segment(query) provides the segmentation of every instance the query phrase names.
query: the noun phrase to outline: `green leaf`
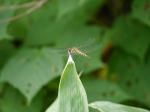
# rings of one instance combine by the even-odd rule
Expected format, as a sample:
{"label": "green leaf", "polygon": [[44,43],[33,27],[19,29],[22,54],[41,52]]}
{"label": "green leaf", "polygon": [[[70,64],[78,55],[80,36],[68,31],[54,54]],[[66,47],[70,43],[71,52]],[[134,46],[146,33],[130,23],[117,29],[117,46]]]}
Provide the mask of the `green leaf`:
{"label": "green leaf", "polygon": [[[58,21],[51,23],[52,24],[46,22],[44,23],[38,23],[34,25],[35,26],[29,28],[29,31],[27,35],[27,39],[25,41],[25,45],[29,45],[27,46],[34,45],[55,45],[55,47],[64,48],[71,46],[74,46],[80,43],[82,43],[92,38],[100,36],[99,35],[100,29],[97,27],[89,27],[84,25],[80,25],[72,23],[72,21],[60,20],[62,21]],[[65,40],[66,42],[63,43],[61,42]],[[44,27],[44,29],[41,29],[41,27]]]}
{"label": "green leaf", "polygon": [[133,8],[132,17],[137,19],[146,24],[150,26],[150,1],[148,0],[134,0],[133,3]]}
{"label": "green leaf", "polygon": [[4,96],[0,97],[0,111],[3,112],[41,112],[43,108],[43,100],[45,96],[45,93],[43,91],[38,94],[34,99],[32,103],[29,105],[27,105],[25,98],[26,97],[22,97],[24,96],[19,93],[21,92],[19,92],[15,89],[10,86],[7,86],[4,88],[3,95]]}
{"label": "green leaf", "polygon": [[60,112],[58,110],[59,108],[58,99],[56,99],[46,111],[47,112]]}
{"label": "green leaf", "polygon": [[[66,18],[62,18],[61,21],[57,21],[54,19],[56,15],[51,12],[55,11],[55,7],[53,6],[57,5],[52,1],[51,5],[46,6],[46,7],[36,14],[30,18],[28,19],[32,21],[32,25],[28,28],[27,37],[25,40],[25,46],[30,46],[47,45],[51,45],[57,48],[65,49],[65,50],[71,47],[81,47],[86,43],[88,44],[85,46],[91,46],[90,44],[96,42],[91,42],[88,40],[95,40],[101,36],[100,33],[104,30],[96,26],[89,26],[82,23],[84,22],[79,22],[77,17],[77,20],[67,17]],[[90,61],[87,61],[87,59],[81,58],[78,65],[79,65],[79,70],[83,70],[84,72],[88,72],[98,68],[102,66],[101,60],[99,60],[99,54],[97,51],[100,49],[98,48],[95,54],[93,53],[90,54],[91,58]],[[99,41],[95,44],[101,45],[98,42],[101,42]],[[48,17],[51,18],[51,21],[49,21]],[[53,14],[51,15],[48,13],[52,13]],[[89,65],[88,68],[86,65]],[[49,7],[53,7],[52,9]],[[85,63],[88,62],[88,64]],[[83,69],[86,68],[87,67],[87,69]],[[41,21],[43,22],[38,22]],[[65,43],[64,41],[65,39]]]}
{"label": "green leaf", "polygon": [[83,83],[85,87],[87,94],[89,103],[90,102],[92,102],[98,100],[106,100],[115,102],[119,102],[131,99],[129,95],[118,86],[117,84],[113,83],[110,82],[105,80],[101,80],[90,78],[91,79],[87,79],[83,80]]}
{"label": "green leaf", "polygon": [[87,0],[59,0],[59,7],[58,5],[59,9],[58,16],[60,17],[70,12],[71,12],[76,9],[82,6]]}
{"label": "green leaf", "polygon": [[147,27],[144,25],[136,21],[131,20],[130,18],[120,18],[117,22],[115,28],[113,29],[115,33],[114,33],[112,42],[117,46],[121,47],[123,49],[129,53],[135,55],[136,55],[142,60],[143,60],[146,52],[147,52],[150,42],[150,34],[149,30],[150,31],[149,27]]}
{"label": "green leaf", "polygon": [[[58,108],[57,112],[88,112],[88,103],[86,93],[77,73],[74,61],[73,61],[71,56],[69,56],[69,58],[65,68],[62,74],[59,86],[58,97],[58,98],[52,105],[52,107],[45,112],[56,112],[56,108]],[[53,109],[55,110],[52,110]]]}
{"label": "green leaf", "polygon": [[51,80],[58,76],[60,73],[62,69],[63,64],[63,60],[61,56],[52,50],[53,49],[47,48],[38,49],[24,48],[26,49],[21,49],[16,56],[15,56],[9,61],[8,62],[2,71],[0,79],[2,81],[7,82],[14,86],[16,88],[20,90],[26,97],[29,103],[32,99],[41,88]]}
{"label": "green leaf", "polygon": [[[16,37],[24,37],[25,39],[24,38],[25,45],[29,46],[46,45],[51,45],[59,47],[68,47],[68,43],[73,46],[79,42],[81,42],[82,43],[90,38],[94,38],[99,36],[100,33],[99,33],[101,29],[98,27],[91,25],[87,25],[86,23],[90,20],[92,15],[94,15],[96,10],[99,8],[102,1],[92,0],[88,0],[88,1],[84,7],[75,12],[64,17],[59,20],[55,19],[57,18],[57,14],[56,13],[58,8],[58,4],[57,1],[49,1],[40,9],[28,16],[17,21],[12,22],[12,23],[9,27],[11,34]],[[62,42],[62,40],[66,40],[68,42]]]}
{"label": "green leaf", "polygon": [[100,60],[102,59],[99,59],[101,51],[101,44],[100,46],[98,39],[97,42],[92,43],[94,44],[88,44],[87,47],[83,48],[81,48],[81,51],[85,52],[89,57],[85,57],[81,56],[78,55],[75,59],[77,67],[78,70],[83,72],[84,73],[88,73],[93,71],[94,70],[101,68],[103,65],[102,61]]}
{"label": "green leaf", "polygon": [[0,11],[0,41],[4,39],[11,39],[12,37],[8,34],[7,29],[7,27],[9,23],[9,21],[5,21],[5,19],[11,18],[14,12],[15,11],[6,11],[8,12],[4,11]]}
{"label": "green leaf", "polygon": [[95,109],[98,110],[100,111],[98,112],[150,112],[150,111],[139,108],[131,107],[132,106],[127,106],[123,105],[110,102],[106,101],[99,101],[89,104],[90,107]]}
{"label": "green leaf", "polygon": [[58,9],[58,19],[60,18],[62,19],[63,17],[66,18],[66,16],[71,15],[72,17],[76,17],[76,20],[80,20],[79,19],[83,20],[83,17],[85,20],[85,17],[88,17],[90,20],[92,16],[90,16],[96,13],[96,12],[100,7],[104,0],[59,0]]}
{"label": "green leaf", "polygon": [[[150,64],[142,63],[135,57],[131,55],[129,55],[124,52],[117,50],[115,50],[112,55],[109,61],[110,73],[110,78],[114,81],[127,93],[133,97],[133,99],[134,99],[145,104],[149,105],[150,103],[150,90],[149,86],[150,78],[149,72],[150,74]],[[114,76],[115,78],[115,79],[113,78]]]}
{"label": "green leaf", "polygon": [[[15,12],[15,10],[10,8],[10,5],[15,5],[19,3],[26,1],[24,0],[15,0],[11,1],[7,0],[4,0],[0,2],[1,6],[2,6],[0,10],[0,40],[7,39],[12,39],[12,36],[8,34],[8,30],[7,32],[8,28],[8,26],[10,22],[9,19],[12,18]],[[5,7],[4,9],[2,8]]]}
{"label": "green leaf", "polygon": [[8,60],[10,58],[11,58],[12,55],[15,54],[15,50],[16,51],[13,45],[13,44],[8,41],[1,41],[0,44],[0,70]]}

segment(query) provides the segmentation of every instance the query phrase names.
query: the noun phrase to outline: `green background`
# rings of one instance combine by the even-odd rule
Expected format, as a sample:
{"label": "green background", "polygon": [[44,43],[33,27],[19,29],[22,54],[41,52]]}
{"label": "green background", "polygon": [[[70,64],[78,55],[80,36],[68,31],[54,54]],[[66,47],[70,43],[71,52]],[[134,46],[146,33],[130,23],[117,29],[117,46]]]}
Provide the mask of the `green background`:
{"label": "green background", "polygon": [[75,55],[74,58],[78,73],[82,72],[81,79],[87,93],[88,98],[88,102],[91,102],[99,100],[106,100],[147,109],[150,109],[150,89],[149,85],[150,79],[150,0],[38,0],[0,0],[0,112],[41,112],[45,111],[57,96],[58,87],[60,76],[67,60],[67,49],[73,47],[77,47],[88,54],[89,58],[83,57],[79,55]]}

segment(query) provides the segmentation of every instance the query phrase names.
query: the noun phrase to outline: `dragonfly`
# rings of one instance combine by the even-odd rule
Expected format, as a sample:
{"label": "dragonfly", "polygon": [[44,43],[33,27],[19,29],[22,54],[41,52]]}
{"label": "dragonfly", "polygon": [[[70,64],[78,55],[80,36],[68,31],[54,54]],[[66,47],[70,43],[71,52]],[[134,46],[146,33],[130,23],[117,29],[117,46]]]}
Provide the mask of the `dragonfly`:
{"label": "dragonfly", "polygon": [[70,55],[74,54],[78,54],[85,57],[88,57],[88,55],[84,52],[79,49],[80,48],[72,47],[74,48],[69,48],[68,51],[69,56]]}
{"label": "dragonfly", "polygon": [[66,48],[53,48],[52,50],[64,56],[66,56],[67,54],[68,51],[68,55],[72,55],[70,56],[79,55],[87,58],[91,57],[89,55],[90,53],[95,51],[100,48],[100,44],[98,42],[95,38],[91,38],[89,39],[85,42],[84,43],[79,45]]}

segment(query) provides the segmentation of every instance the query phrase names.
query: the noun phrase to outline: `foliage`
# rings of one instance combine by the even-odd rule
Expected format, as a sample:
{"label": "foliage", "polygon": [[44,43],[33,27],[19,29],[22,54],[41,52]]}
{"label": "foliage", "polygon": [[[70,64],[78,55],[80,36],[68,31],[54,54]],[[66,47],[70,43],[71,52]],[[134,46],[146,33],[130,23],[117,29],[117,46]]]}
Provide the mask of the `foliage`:
{"label": "foliage", "polygon": [[[97,110],[105,111],[105,105],[109,105],[112,108],[122,108],[126,109],[126,106],[115,103],[119,103],[150,109],[150,90],[149,86],[150,78],[149,74],[150,72],[150,0],[115,0],[111,1],[107,0],[0,0],[0,111],[3,112],[28,112],[42,112],[46,110],[51,103],[51,109],[55,108],[58,102],[57,100],[52,104],[52,102],[56,97],[58,89],[59,88],[58,97],[64,104],[65,100],[63,96],[69,98],[66,93],[72,93],[67,91],[77,91],[78,94],[73,95],[70,100],[82,102],[80,102],[84,110],[88,111],[87,102],[99,101],[88,105]],[[82,72],[83,76],[81,77],[84,87],[76,73],[67,77],[71,80],[64,79],[65,81],[64,85],[66,89],[58,87],[58,82],[67,57],[67,49],[71,47],[78,47],[89,55],[89,59],[81,56],[74,56],[74,58],[78,72]],[[62,85],[63,80],[61,75],[61,81],[60,85]],[[74,82],[68,86],[69,81]],[[106,100],[112,102],[104,102],[101,100]],[[77,102],[73,102],[78,107]],[[59,107],[65,109],[66,104],[64,107]],[[75,83],[73,79],[77,79]],[[91,108],[88,109],[92,112]]]}
{"label": "foliage", "polygon": [[[75,64],[70,54],[68,60],[68,61],[64,70],[61,77],[59,87],[58,97],[50,107],[48,108],[46,112],[89,112],[88,107],[88,103],[86,93],[82,84],[79,78],[79,76],[76,70]],[[110,103],[112,102],[102,101],[98,102],[99,101],[89,104],[89,107],[91,107],[98,110],[102,112],[115,112],[113,111],[120,112],[149,112],[149,111],[138,108],[131,107],[118,104]]]}
{"label": "foliage", "polygon": [[[1,73],[1,81],[5,81],[9,83],[20,90],[27,98],[28,102],[32,101],[31,100],[43,85],[47,84],[47,82],[53,79],[58,76],[61,72],[63,63],[62,61],[62,57],[56,53],[51,51],[52,50],[48,48],[45,48],[41,49],[21,49],[17,54],[17,55],[10,60],[3,69]],[[14,74],[13,79],[11,75],[11,74]],[[15,80],[18,78],[20,80]],[[59,65],[56,64],[59,63]],[[51,67],[48,66],[50,65]],[[53,75],[50,75],[51,74]]]}

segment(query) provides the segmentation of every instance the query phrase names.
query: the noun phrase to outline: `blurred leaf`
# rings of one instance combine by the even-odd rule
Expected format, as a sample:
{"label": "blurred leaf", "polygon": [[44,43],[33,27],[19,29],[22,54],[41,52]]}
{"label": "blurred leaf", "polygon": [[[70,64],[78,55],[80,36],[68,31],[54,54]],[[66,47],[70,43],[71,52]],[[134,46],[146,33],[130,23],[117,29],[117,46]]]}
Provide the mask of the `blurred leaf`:
{"label": "blurred leaf", "polygon": [[98,100],[106,100],[115,102],[119,102],[124,101],[130,99],[129,95],[126,94],[120,87],[115,84],[105,80],[91,79],[87,79],[83,80],[83,83],[85,87],[86,93],[87,91],[88,101],[91,102]]}
{"label": "blurred leaf", "polygon": [[89,112],[99,112],[99,111],[93,108],[89,108]]}
{"label": "blurred leaf", "polygon": [[[9,18],[12,17],[14,11],[9,11],[5,12],[7,11],[1,11],[0,9],[0,40],[7,39],[11,39],[12,38],[7,32],[7,27],[9,23],[9,21],[7,21],[5,22],[4,20]],[[4,22],[3,23],[3,21],[4,21]]]}
{"label": "blurred leaf", "polygon": [[[75,59],[78,71],[80,72],[82,71],[84,73],[88,73],[94,70],[101,68],[103,65],[103,64],[100,58],[101,50],[101,44],[100,46],[98,39],[97,42],[93,43],[94,44],[89,44],[87,47],[83,48],[83,53],[85,50],[85,52],[88,56],[89,57],[79,56],[81,55],[76,56],[76,57]],[[82,48],[81,49],[82,51]]]}
{"label": "blurred leaf", "polygon": [[96,12],[101,6],[104,0],[64,0],[66,1],[60,0],[58,5],[59,9],[58,7],[58,12],[57,19],[60,20],[63,18],[63,19],[69,16],[70,17],[76,21],[78,21],[85,20],[81,22],[85,22],[88,18],[88,21],[92,19],[93,19],[93,17],[96,13]]}
{"label": "blurred leaf", "polygon": [[[98,68],[100,68],[102,65],[102,63],[99,57],[100,57],[100,52],[99,54],[100,49],[99,45],[100,46],[99,42],[101,41],[95,42],[94,41],[100,36],[100,32],[103,31],[97,27],[91,27],[75,25],[70,24],[69,26],[67,23],[67,26],[58,26],[59,25],[63,23],[61,22],[57,24],[57,26],[57,28],[55,24],[54,27],[51,27],[52,29],[53,30],[43,31],[43,35],[40,29],[39,33],[41,34],[39,35],[37,32],[32,35],[30,36],[32,36],[29,41],[27,42],[32,42],[35,44],[30,43],[30,45],[41,44],[47,42],[45,43],[50,43],[50,41],[53,46],[53,43],[55,47],[58,48],[67,50],[69,48],[73,47],[82,48],[82,46],[84,50],[87,49],[86,47],[89,46],[92,48],[95,47],[96,49],[94,52],[88,53],[91,58],[89,59],[82,57],[77,59],[77,61],[78,69],[86,73]],[[42,40],[41,41],[36,38],[38,37]],[[34,39],[35,37],[35,41],[33,40],[31,41],[31,38]],[[59,32],[57,32],[57,30],[59,27]],[[33,28],[33,30],[37,30],[35,29],[37,28]],[[67,29],[63,28],[66,27],[67,27]],[[35,31],[31,31],[32,33]],[[37,42],[38,40],[38,43],[35,43]],[[65,54],[67,53],[62,53]],[[37,27],[39,27],[38,25]],[[38,36],[40,36],[41,35],[41,37]],[[47,36],[47,40],[46,38]],[[84,44],[85,46],[84,48]],[[73,26],[70,26],[71,25]],[[89,52],[89,49],[88,50]]]}
{"label": "blurred leaf", "polygon": [[116,24],[116,26],[114,30],[116,30],[113,32],[115,32],[113,36],[114,37],[113,41],[115,45],[119,46],[125,50],[129,53],[136,55],[143,60],[146,52],[147,52],[149,44],[150,44],[150,37],[149,39],[150,35],[150,28],[147,27],[142,24],[139,23],[128,18],[127,19],[123,18],[121,18]]}
{"label": "blurred leaf", "polygon": [[0,99],[0,111],[3,112],[41,112],[43,108],[43,100],[45,95],[44,92],[40,92],[30,105],[31,106],[27,105],[25,98],[15,89],[9,86],[5,88],[3,94],[2,92],[2,97]]}
{"label": "blurred leaf", "polygon": [[[11,22],[5,21],[11,18],[26,11],[31,11],[34,6],[31,9],[27,8],[11,9],[10,7],[15,7],[23,3],[32,2],[37,0],[0,0],[0,69],[3,68],[0,75],[0,80],[3,82],[7,82],[17,89],[26,97],[28,105],[27,105],[24,97],[17,91],[11,87],[3,88],[6,83],[0,83],[0,112],[41,112],[54,99],[58,85],[57,84],[47,83],[59,75],[62,69],[63,63],[63,55],[59,53],[67,54],[67,48],[77,47],[87,54],[90,58],[86,58],[81,56],[75,56],[76,67],[79,73],[82,72],[85,74],[95,74],[102,67],[104,67],[105,63],[109,65],[106,72],[110,73],[107,77],[108,80],[88,79],[84,81],[88,96],[89,101],[100,100],[108,100],[118,102],[126,100],[133,100],[145,106],[150,105],[150,90],[148,85],[150,80],[149,73],[150,73],[149,52],[148,48],[150,44],[150,14],[150,4],[149,0],[135,0],[131,1],[119,0],[108,2],[104,0],[47,0],[47,3],[34,12],[28,15]],[[87,110],[87,100],[85,91],[75,69],[75,65],[71,64],[68,64],[61,79],[58,98],[46,112],[57,112],[59,108],[67,112],[79,111],[83,112],[83,110],[76,110],[81,108]],[[34,102],[30,102],[43,86],[46,92],[43,96],[37,95],[33,101]],[[117,15],[123,15],[130,8],[132,8],[131,15],[117,18]],[[108,24],[107,23],[111,23],[115,25],[106,29],[103,28]],[[15,46],[18,41],[22,43],[20,47]],[[12,57],[17,49],[19,48],[19,52],[14,56]],[[107,106],[109,109],[109,104],[114,106],[114,104],[108,102]],[[88,111],[93,112],[99,111],[95,109]],[[7,10],[1,10],[4,5]],[[49,47],[53,47],[55,49],[50,49]],[[105,23],[102,25],[98,24],[100,23]],[[49,93],[50,97],[46,97]],[[7,39],[10,41],[3,41]],[[15,40],[10,40],[15,38]]]}
{"label": "blurred leaf", "polygon": [[150,0],[134,0],[133,3],[133,9],[132,16],[137,19],[150,26]]}
{"label": "blurred leaf", "polygon": [[[24,33],[18,35],[25,37],[24,36],[24,35],[28,36],[25,39],[25,46],[36,46],[47,45],[66,50],[71,47],[82,47],[86,42],[89,47],[91,43],[93,44],[95,43],[100,45],[99,42],[90,42],[94,40],[95,40],[101,36],[103,35],[99,34],[103,31],[103,29],[96,26],[89,26],[85,24],[85,20],[79,20],[83,18],[82,15],[83,17],[84,14],[86,19],[87,11],[82,9],[80,15],[76,12],[74,17],[73,14],[66,16],[68,17],[63,18],[60,20],[56,20],[56,14],[54,13],[57,9],[57,2],[52,1],[40,10],[35,13],[28,18],[22,19],[23,20],[17,23],[15,23],[10,28],[11,29],[13,28],[12,34],[15,30],[21,29],[21,25],[23,30],[24,28]],[[97,52],[96,54],[92,53],[91,58],[93,58],[88,61],[85,59],[80,59],[79,70],[83,70],[84,72],[88,72],[98,68],[102,66],[101,60],[99,60],[99,52],[98,54],[99,47],[96,52]],[[99,5],[94,2],[90,0],[87,5],[90,8]],[[89,65],[88,69],[82,69],[88,66]],[[13,27],[15,26],[15,24],[19,27]],[[92,3],[92,6],[89,4],[90,3]],[[93,13],[92,10],[91,13]],[[88,64],[85,63],[88,62]]]}
{"label": "blurred leaf", "polygon": [[10,5],[14,5],[18,4],[22,2],[22,3],[28,0],[12,0],[14,1],[8,0],[3,0],[1,1],[0,2],[1,5],[0,10],[0,40],[5,39],[12,39],[12,36],[8,34],[8,33],[7,29],[10,22],[9,19],[12,18],[15,12],[15,10],[10,8]]}
{"label": "blurred leaf", "polygon": [[[56,42],[56,47],[63,48],[75,47],[79,47],[83,48],[82,47],[86,49],[86,47],[91,46],[92,43],[92,45],[95,44],[99,44],[98,37],[100,36],[100,32],[104,31],[98,27],[92,27],[80,25],[73,25],[69,27],[71,29],[66,29],[65,31],[60,34],[63,36],[57,36],[59,37],[55,40]],[[62,41],[64,41],[65,38],[65,42],[63,44]],[[88,45],[85,45],[86,44]]]}
{"label": "blurred leaf", "polygon": [[[48,108],[51,108],[46,111],[47,112],[54,112],[56,109],[58,112],[88,112],[88,105],[86,93],[82,84],[77,73],[74,61],[73,61],[71,56],[69,56],[68,61],[61,77],[59,86],[58,99],[51,105],[53,106]],[[57,110],[56,108],[57,108],[59,109]],[[50,110],[53,109],[55,110]]]}
{"label": "blurred leaf", "polygon": [[[6,0],[1,0],[0,2],[2,5],[3,6],[16,5],[21,4],[19,3],[23,3],[28,1],[30,0],[12,0],[14,1]],[[10,11],[9,7],[5,8],[8,10],[9,9]]]}
{"label": "blurred leaf", "polygon": [[[78,10],[73,13],[61,18],[60,20],[56,19],[57,18],[57,14],[56,13],[58,9],[58,3],[59,2],[51,0],[53,1],[48,1],[48,3],[34,13],[27,17],[25,17],[17,21],[12,23],[9,27],[13,36],[17,36],[24,37],[25,39],[25,45],[35,46],[40,45],[48,45],[59,46],[64,47],[69,45],[67,44],[74,46],[72,45],[79,44],[77,43],[80,42],[75,40],[81,40],[80,41],[82,43],[90,38],[93,38],[99,36],[99,31],[100,31],[99,27],[92,26],[85,24],[93,17],[91,16],[95,14],[95,12],[100,6],[102,2],[103,1],[91,0],[87,0],[86,4],[82,8]],[[69,42],[63,42],[61,41],[62,39],[67,41]],[[73,40],[70,42],[68,41]],[[84,40],[82,40],[79,39],[83,39]],[[19,33],[18,31],[19,28]]]}
{"label": "blurred leaf", "polygon": [[8,33],[14,37],[19,40],[24,40],[21,42],[24,42],[25,37],[26,39],[28,28],[29,30],[28,26],[29,28],[29,24],[25,19],[21,19],[21,20],[11,22],[8,26]]}
{"label": "blurred leaf", "polygon": [[98,102],[99,101],[89,104],[90,107],[96,109],[100,111],[98,112],[150,112],[150,111],[139,108],[131,107],[132,106],[127,106],[119,104],[112,103],[107,101],[100,101]]}
{"label": "blurred leaf", "polygon": [[[150,74],[150,64],[148,64],[142,63],[133,56],[127,54],[123,52],[119,51],[116,50],[112,55],[109,61],[110,73],[110,78],[116,82],[120,86],[130,95],[136,100],[140,102],[142,102],[148,105],[150,104],[150,90],[149,86],[150,78],[149,72]],[[113,78],[115,74],[115,81]]]}
{"label": "blurred leaf", "polygon": [[0,79],[3,81],[7,82],[14,86],[16,88],[20,90],[26,97],[28,101],[29,102],[30,102],[40,89],[51,80],[58,76],[60,73],[62,69],[63,63],[62,57],[58,54],[57,53],[52,51],[52,49],[48,48],[36,49],[24,48],[26,49],[21,49],[16,56],[11,59],[6,65],[2,71]]}
{"label": "blurred leaf", "polygon": [[10,42],[6,41],[1,41],[0,44],[0,70],[8,60],[15,52],[16,51],[14,47]]}
{"label": "blurred leaf", "polygon": [[79,7],[80,7],[88,0],[59,0],[59,12],[58,13],[59,17],[60,17],[70,12],[71,12]]}
{"label": "blurred leaf", "polygon": [[[71,22],[64,20],[66,21],[62,20],[61,21],[57,21],[52,23],[53,24],[47,23],[39,23],[35,25],[29,29],[30,31],[27,36],[29,37],[26,40],[26,45],[51,45],[51,44],[57,47],[61,48],[65,48],[69,46],[74,46],[80,43],[82,43],[89,39],[94,38],[99,36],[100,29],[97,27],[89,27],[82,25],[77,25]],[[44,27],[44,29],[41,29],[41,27]],[[65,41],[65,42],[62,41],[66,40]]]}
{"label": "blurred leaf", "polygon": [[60,112],[58,110],[59,108],[58,99],[56,99],[46,111],[47,112]]}

